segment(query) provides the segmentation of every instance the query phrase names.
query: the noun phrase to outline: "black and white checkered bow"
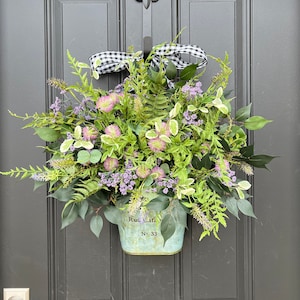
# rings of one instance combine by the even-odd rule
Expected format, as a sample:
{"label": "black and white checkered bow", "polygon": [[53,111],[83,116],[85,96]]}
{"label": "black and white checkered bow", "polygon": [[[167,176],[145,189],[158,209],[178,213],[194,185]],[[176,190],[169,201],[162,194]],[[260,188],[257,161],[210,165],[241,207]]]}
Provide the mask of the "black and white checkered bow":
{"label": "black and white checkered bow", "polygon": [[[160,62],[165,59],[170,60],[175,65],[177,69],[182,69],[186,67],[190,64],[182,59],[180,54],[188,54],[201,60],[198,65],[198,69],[207,65],[207,58],[203,49],[195,45],[168,44],[164,45],[156,49],[152,58],[152,63],[157,66],[159,66]],[[121,71],[126,69],[126,60],[138,60],[142,59],[142,54],[138,55],[130,53],[113,51],[105,51],[92,55],[89,59],[91,67],[94,70],[100,75],[106,74],[108,73]]]}

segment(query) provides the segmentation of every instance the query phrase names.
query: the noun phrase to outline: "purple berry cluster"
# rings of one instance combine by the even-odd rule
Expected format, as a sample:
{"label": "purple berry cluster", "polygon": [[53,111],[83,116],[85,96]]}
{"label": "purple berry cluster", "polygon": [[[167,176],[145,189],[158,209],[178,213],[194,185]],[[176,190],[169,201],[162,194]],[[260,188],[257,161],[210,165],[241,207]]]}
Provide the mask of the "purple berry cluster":
{"label": "purple berry cluster", "polygon": [[[76,115],[80,115],[81,114],[84,116],[85,120],[91,120],[92,116],[91,118],[90,112],[94,112],[97,110],[95,110],[93,102],[88,98],[84,98],[79,105],[74,107],[73,109],[73,113]],[[86,113],[86,114],[83,113],[87,112]]]}
{"label": "purple berry cluster", "polygon": [[135,180],[138,178],[133,169],[133,165],[130,161],[125,164],[125,170],[123,173],[117,172],[106,172],[100,173],[98,174],[100,178],[100,184],[109,188],[111,187],[114,188],[119,188],[119,192],[123,195],[127,195],[128,191],[132,191],[133,190],[136,183]]}
{"label": "purple berry cluster", "polygon": [[[237,178],[235,172],[236,171],[231,170],[230,167],[229,163],[226,161],[224,161],[226,169],[227,176],[229,180],[227,181],[229,182],[221,182],[225,185],[229,187],[230,187],[236,182]],[[216,172],[217,170],[217,175],[218,177],[222,177],[222,171],[218,163],[217,165],[216,163],[215,168]]]}
{"label": "purple berry cluster", "polygon": [[61,98],[60,100],[57,96],[53,104],[50,105],[50,109],[52,110],[55,115],[56,117],[59,111],[60,111],[62,106],[62,103]]}
{"label": "purple berry cluster", "polygon": [[201,97],[203,90],[200,88],[202,87],[202,83],[201,82],[197,82],[196,81],[195,86],[191,86],[187,84],[185,84],[182,88],[182,92],[188,95],[188,99],[190,100],[194,98],[198,95],[200,95]]}
{"label": "purple berry cluster", "polygon": [[175,189],[178,182],[178,179],[168,178],[160,178],[162,179],[157,179],[156,182],[157,186],[161,187],[164,194],[168,194],[169,191],[175,192]]}
{"label": "purple berry cluster", "polygon": [[185,123],[189,125],[192,125],[199,126],[203,124],[203,120],[198,119],[198,118],[197,114],[193,113],[189,112],[191,111],[186,110],[183,114]]}

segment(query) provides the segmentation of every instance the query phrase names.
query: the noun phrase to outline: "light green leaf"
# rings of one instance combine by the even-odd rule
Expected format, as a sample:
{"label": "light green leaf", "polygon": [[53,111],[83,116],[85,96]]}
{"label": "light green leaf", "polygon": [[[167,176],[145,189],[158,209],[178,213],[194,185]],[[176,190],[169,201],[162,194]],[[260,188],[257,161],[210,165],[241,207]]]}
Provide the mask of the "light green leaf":
{"label": "light green leaf", "polygon": [[105,134],[101,135],[101,142],[108,145],[114,145],[115,143],[111,137],[108,135]]}
{"label": "light green leaf", "polygon": [[237,192],[240,199],[244,199],[245,198],[245,194],[244,194],[243,190],[242,190],[238,187],[235,188],[235,189]]}
{"label": "light green leaf", "polygon": [[79,68],[85,68],[90,69],[90,66],[87,64],[82,62],[78,62],[77,65]]}
{"label": "light green leaf", "polygon": [[251,184],[246,180],[245,180],[238,182],[238,185],[241,190],[247,190],[251,188]]}
{"label": "light green leaf", "polygon": [[96,79],[97,80],[98,80],[100,76],[99,75],[97,71],[95,70],[93,70],[92,73],[92,77]]}
{"label": "light green leaf", "polygon": [[83,141],[85,140],[81,141],[81,144],[83,148],[90,150],[94,147],[94,144],[90,141]]}
{"label": "light green leaf", "polygon": [[101,61],[100,58],[97,58],[95,61],[93,66],[94,68],[95,69],[101,65]]}
{"label": "light green leaf", "polygon": [[82,147],[83,148],[90,150],[91,149],[95,146],[94,145],[92,142],[89,141],[79,140],[74,143],[74,147],[77,149]]}
{"label": "light green leaf", "polygon": [[210,111],[205,107],[200,107],[199,110],[203,113],[207,113]]}
{"label": "light green leaf", "polygon": [[182,189],[181,192],[183,195],[193,195],[195,193],[195,189],[193,188],[189,188],[185,189]]}
{"label": "light green leaf", "polygon": [[74,141],[73,139],[66,139],[68,140],[64,140],[62,144],[60,146],[60,151],[63,153],[67,152],[70,148],[72,145]]}
{"label": "light green leaf", "polygon": [[185,182],[186,185],[190,185],[194,183],[195,179],[194,181],[194,178],[187,178]]}
{"label": "light green leaf", "polygon": [[216,98],[221,98],[223,94],[223,88],[221,87],[219,87],[217,91]]}
{"label": "light green leaf", "polygon": [[272,120],[268,120],[261,116],[254,116],[245,120],[244,124],[247,129],[250,130],[258,130],[262,128],[267,124],[271,122],[272,122]]}
{"label": "light green leaf", "polygon": [[74,134],[74,138],[77,140],[81,139],[82,130],[81,125],[80,127],[79,125],[75,127]]}
{"label": "light green leaf", "polygon": [[94,163],[98,163],[100,161],[102,154],[99,150],[95,149],[91,151],[90,154],[90,162],[96,164]]}
{"label": "light green leaf", "polygon": [[82,164],[85,164],[89,162],[90,160],[90,153],[88,151],[84,150],[80,150],[77,155],[77,161]]}
{"label": "light green leaf", "polygon": [[145,137],[149,139],[153,139],[158,137],[158,135],[155,130],[149,130],[145,133]]}
{"label": "light green leaf", "polygon": [[197,109],[198,108],[193,105],[188,105],[187,109],[189,110],[187,111],[193,112],[197,110]]}
{"label": "light green leaf", "polygon": [[174,136],[176,136],[178,133],[178,124],[177,120],[171,119],[169,122],[169,126],[171,134]]}
{"label": "light green leaf", "polygon": [[169,116],[171,119],[177,116],[181,108],[181,104],[178,102],[177,102],[174,107],[169,113]]}
{"label": "light green leaf", "polygon": [[160,139],[167,143],[171,143],[171,139],[167,136],[165,135],[160,135],[159,138]]}

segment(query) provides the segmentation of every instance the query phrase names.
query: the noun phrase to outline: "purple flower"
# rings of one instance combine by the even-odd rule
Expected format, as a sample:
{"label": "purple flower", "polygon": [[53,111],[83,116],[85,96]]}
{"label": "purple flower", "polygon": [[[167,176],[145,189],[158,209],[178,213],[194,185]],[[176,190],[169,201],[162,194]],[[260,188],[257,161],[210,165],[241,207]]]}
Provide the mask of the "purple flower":
{"label": "purple flower", "polygon": [[119,164],[118,160],[115,158],[107,157],[104,162],[103,165],[105,170],[107,171],[111,171],[117,168]]}
{"label": "purple flower", "polygon": [[202,92],[201,86],[202,88],[202,84],[201,82],[197,82],[196,81],[195,86],[191,86],[187,84],[184,85],[181,90],[182,90],[182,92],[186,94],[188,100],[192,99],[198,95],[200,95],[201,97],[203,90]]}
{"label": "purple flower", "polygon": [[192,125],[199,126],[203,124],[203,120],[198,119],[198,117],[195,113],[191,114],[187,109],[183,114],[184,118],[184,122],[188,125]]}
{"label": "purple flower", "polygon": [[104,112],[108,112],[112,111],[116,103],[117,104],[119,102],[119,98],[118,94],[114,93],[111,93],[110,95],[99,97],[96,104],[96,108]]}
{"label": "purple flower", "polygon": [[52,111],[53,111],[56,116],[60,110],[62,105],[61,105],[62,103],[61,98],[60,100],[57,96],[54,103],[50,105],[50,109],[52,109]]}
{"label": "purple flower", "polygon": [[153,138],[148,141],[148,145],[150,149],[154,152],[160,152],[166,149],[166,142],[162,140],[159,138]]}
{"label": "purple flower", "polygon": [[91,126],[87,126],[82,129],[82,131],[84,140],[88,141],[95,140],[97,138],[98,132],[96,128],[97,127]]}
{"label": "purple flower", "polygon": [[152,167],[151,173],[155,175],[157,179],[161,179],[165,177],[166,175],[163,169],[158,166],[157,166],[153,168]]}
{"label": "purple flower", "polygon": [[121,133],[120,129],[117,125],[113,124],[108,126],[107,126],[104,131],[106,134],[113,138],[118,137],[122,134]]}
{"label": "purple flower", "polygon": [[170,191],[169,190],[166,186],[163,190],[163,193],[166,194]]}
{"label": "purple flower", "polygon": [[142,165],[140,166],[136,169],[136,173],[138,177],[142,178],[146,178],[150,173],[150,171],[146,166]]}

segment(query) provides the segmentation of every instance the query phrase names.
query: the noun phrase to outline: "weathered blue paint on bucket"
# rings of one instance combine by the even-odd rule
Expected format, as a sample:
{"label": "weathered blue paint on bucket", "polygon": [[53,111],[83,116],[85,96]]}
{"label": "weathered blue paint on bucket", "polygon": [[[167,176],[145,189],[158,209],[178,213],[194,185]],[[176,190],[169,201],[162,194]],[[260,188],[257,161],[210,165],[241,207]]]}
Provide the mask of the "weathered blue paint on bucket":
{"label": "weathered blue paint on bucket", "polygon": [[176,224],[176,229],[173,235],[168,239],[164,246],[164,240],[160,228],[160,222],[157,221],[156,212],[152,211],[147,211],[147,216],[142,218],[140,212],[133,216],[131,216],[126,210],[122,212],[121,222],[118,225],[120,236],[121,245],[124,252],[133,255],[172,255],[181,251],[183,244],[186,220],[187,216],[186,214],[180,214],[180,220]]}

